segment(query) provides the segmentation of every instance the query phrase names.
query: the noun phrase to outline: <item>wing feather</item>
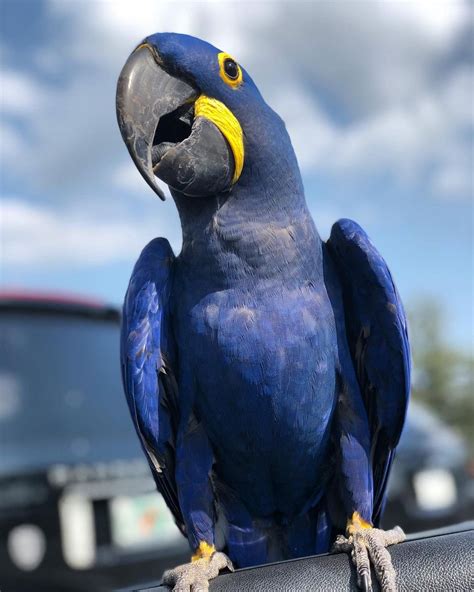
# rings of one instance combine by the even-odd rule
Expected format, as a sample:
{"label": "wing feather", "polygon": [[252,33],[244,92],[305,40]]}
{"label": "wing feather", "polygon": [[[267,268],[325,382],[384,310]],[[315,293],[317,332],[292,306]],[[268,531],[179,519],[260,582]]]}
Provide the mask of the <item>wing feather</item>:
{"label": "wing feather", "polygon": [[174,256],[168,241],[164,239],[154,239],[143,250],[134,268],[124,302],[121,338],[121,364],[124,389],[134,425],[150,465],[157,486],[172,513],[179,528],[184,532],[184,523],[179,504],[175,480],[175,445],[177,424],[179,420],[178,391],[173,362],[168,315]]}
{"label": "wing feather", "polygon": [[374,480],[374,523],[378,522],[383,507],[388,477],[396,448],[403,428],[410,391],[410,353],[405,312],[400,298],[387,265],[366,234],[355,222],[345,219],[334,224],[327,244],[342,284],[345,315],[346,331],[353,361],[369,420],[372,441],[371,456]]}

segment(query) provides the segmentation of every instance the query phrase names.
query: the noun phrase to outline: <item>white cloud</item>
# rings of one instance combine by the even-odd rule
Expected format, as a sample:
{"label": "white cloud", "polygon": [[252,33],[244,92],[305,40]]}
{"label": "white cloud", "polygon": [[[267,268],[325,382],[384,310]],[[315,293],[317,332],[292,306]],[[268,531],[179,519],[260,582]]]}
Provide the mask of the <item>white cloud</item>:
{"label": "white cloud", "polygon": [[[428,9],[425,2],[383,2],[374,0],[338,3],[274,3],[158,2],[154,0],[81,2],[50,1],[48,18],[58,24],[57,33],[36,49],[36,64],[42,71],[68,71],[61,85],[39,86],[32,76],[6,69],[7,89],[2,103],[8,124],[8,114],[21,115],[28,133],[27,143],[22,136],[4,146],[6,164],[25,186],[65,202],[75,200],[78,191],[107,195],[117,184],[138,196],[135,179],[142,183],[137,174],[121,166],[126,153],[116,126],[114,103],[116,78],[132,47],[146,35],[156,30],[174,30],[199,35],[232,53],[244,63],[268,100],[285,118],[303,169],[316,173],[367,175],[381,170],[395,177],[419,182],[429,169],[440,171],[465,168],[465,159],[452,157],[466,152],[465,132],[471,115],[472,74],[467,67],[448,65],[467,19],[468,2],[431,2]],[[457,184],[428,178],[426,191],[438,196]]]}
{"label": "white cloud", "polygon": [[289,84],[286,88],[276,91],[272,106],[283,117],[291,137],[293,145],[297,154],[300,166],[305,169],[319,168],[323,163],[332,159],[332,152],[339,136],[337,128],[327,117],[320,107],[317,101],[307,92],[296,84]]}
{"label": "white cloud", "polygon": [[[143,188],[143,178],[138,171],[138,170],[131,160],[129,160],[116,167],[113,177],[113,183],[118,189],[133,192],[137,192],[137,189]],[[150,196],[146,190],[146,196],[146,197]]]}
{"label": "white cloud", "polygon": [[[0,215],[2,243],[2,261],[4,265],[24,266],[43,265],[64,267],[77,266],[98,266],[117,261],[127,261],[135,259],[147,241],[162,233],[168,235],[166,217],[156,220],[138,220],[130,216],[97,215],[97,212],[83,212],[77,209],[58,210],[38,205],[16,198],[5,198],[0,203]],[[173,248],[179,247],[179,238],[174,235]]]}
{"label": "white cloud", "polygon": [[[130,159],[117,166],[113,174],[113,183],[118,190],[127,192],[130,195],[145,199],[150,199],[150,189],[144,182],[143,178],[136,167]],[[167,199],[172,199],[167,185],[158,180],[158,183],[163,190]]]}
{"label": "white cloud", "polygon": [[472,148],[473,109],[471,105],[473,78],[472,73],[462,66],[456,70],[432,92],[420,93],[408,101],[389,106],[371,116],[362,118],[347,126],[338,125],[327,118],[315,98],[293,86],[291,91],[280,91],[274,104],[287,122],[301,166],[307,170],[355,175],[381,173],[387,173],[404,182],[416,181],[423,177],[427,178],[427,188],[437,197],[449,195],[465,199],[472,195],[472,183],[468,182],[471,176],[472,165],[468,156]]}
{"label": "white cloud", "polygon": [[474,192],[473,169],[473,164],[472,160],[471,163],[467,163],[463,168],[455,164],[448,165],[435,172],[432,178],[431,185],[433,193],[437,196],[448,199],[462,199],[468,196],[472,196]]}
{"label": "white cloud", "polygon": [[25,142],[18,130],[13,125],[0,121],[0,161],[3,167],[11,163],[13,164],[20,158],[26,146]]}
{"label": "white cloud", "polygon": [[[465,22],[468,12],[467,3],[459,2],[453,5],[451,17],[447,14],[441,35],[439,25],[440,17],[419,18],[420,11],[406,6],[417,2],[391,2],[357,1],[356,2],[284,3],[277,6],[267,4],[274,15],[267,26],[253,26],[251,20],[245,28],[245,37],[253,72],[255,67],[270,89],[277,88],[290,72],[298,75],[299,83],[338,105],[349,119],[370,115],[390,104],[409,99],[428,85],[439,60],[443,58]],[[451,13],[450,8],[434,6],[434,14]]]}
{"label": "white cloud", "polygon": [[469,9],[466,2],[459,0],[450,1],[442,0],[420,0],[404,2],[394,2],[391,0],[379,0],[383,6],[390,18],[391,13],[396,18],[401,18],[406,20],[407,24],[415,24],[419,30],[424,31],[425,35],[429,36],[438,43],[445,44],[451,42],[453,36],[466,18]]}
{"label": "white cloud", "polygon": [[4,68],[0,73],[0,100],[2,109],[5,113],[17,115],[30,115],[38,109],[41,105],[43,93],[39,85],[35,83],[31,77]]}

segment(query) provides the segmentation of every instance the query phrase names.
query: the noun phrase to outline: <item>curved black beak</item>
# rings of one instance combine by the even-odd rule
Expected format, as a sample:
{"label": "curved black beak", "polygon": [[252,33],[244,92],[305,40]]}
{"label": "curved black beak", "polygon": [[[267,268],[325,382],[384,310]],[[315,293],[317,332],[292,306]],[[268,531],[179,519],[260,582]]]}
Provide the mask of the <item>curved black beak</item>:
{"label": "curved black beak", "polygon": [[153,170],[153,159],[152,154],[153,142],[160,119],[184,105],[192,102],[198,97],[198,92],[186,82],[167,73],[159,64],[152,48],[145,44],[138,47],[128,59],[122,70],[118,81],[116,99],[117,118],[122,137],[136,166],[150,187],[164,200],[164,193],[157,184]]}

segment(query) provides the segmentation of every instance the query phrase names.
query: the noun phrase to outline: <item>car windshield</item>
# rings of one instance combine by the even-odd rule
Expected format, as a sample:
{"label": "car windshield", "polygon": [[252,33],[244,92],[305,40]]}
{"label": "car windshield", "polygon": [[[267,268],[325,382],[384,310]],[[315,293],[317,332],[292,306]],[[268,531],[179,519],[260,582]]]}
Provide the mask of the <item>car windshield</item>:
{"label": "car windshield", "polygon": [[129,416],[120,379],[119,356],[119,327],[116,321],[69,314],[24,313],[3,311],[0,315],[0,473],[39,469],[54,463],[77,463],[135,457],[140,454],[138,442]]}

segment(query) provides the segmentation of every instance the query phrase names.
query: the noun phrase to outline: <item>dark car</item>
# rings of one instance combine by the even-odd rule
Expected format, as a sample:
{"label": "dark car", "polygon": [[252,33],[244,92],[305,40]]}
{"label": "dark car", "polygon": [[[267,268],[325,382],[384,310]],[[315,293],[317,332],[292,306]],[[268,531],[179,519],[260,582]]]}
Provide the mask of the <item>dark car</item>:
{"label": "dark car", "polygon": [[[65,298],[0,293],[0,589],[4,592],[78,590],[95,591],[126,587],[160,578],[165,568],[188,560],[189,550],[155,486],[129,417],[120,381],[119,356],[119,311],[96,302]],[[387,527],[400,523],[408,533],[468,519],[465,512],[468,478],[465,470],[466,452],[462,440],[424,408],[412,403],[393,469],[384,521]]]}
{"label": "dark car", "polygon": [[397,451],[389,482],[388,499],[383,517],[383,525],[390,528],[395,524],[401,525],[407,533],[439,528],[445,526],[474,518],[471,495],[472,479],[468,469],[468,454],[466,445],[462,437],[455,432],[423,405],[412,401],[409,406],[406,423]]}
{"label": "dark car", "polygon": [[95,302],[55,297],[0,293],[0,588],[2,592],[30,590],[106,590],[160,576],[165,567],[184,561],[189,555],[187,547],[155,486],[131,423],[120,380],[119,355],[119,314],[117,310]]}

